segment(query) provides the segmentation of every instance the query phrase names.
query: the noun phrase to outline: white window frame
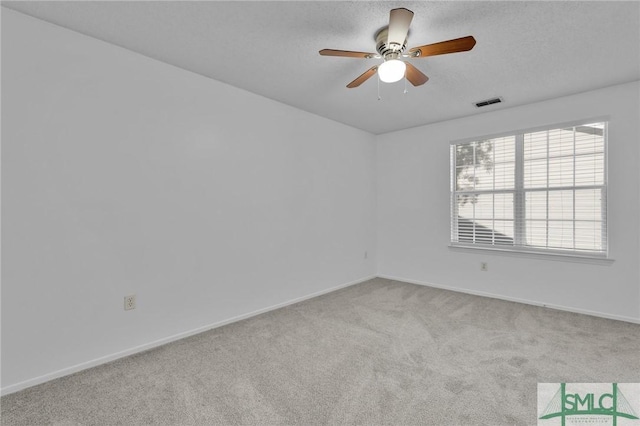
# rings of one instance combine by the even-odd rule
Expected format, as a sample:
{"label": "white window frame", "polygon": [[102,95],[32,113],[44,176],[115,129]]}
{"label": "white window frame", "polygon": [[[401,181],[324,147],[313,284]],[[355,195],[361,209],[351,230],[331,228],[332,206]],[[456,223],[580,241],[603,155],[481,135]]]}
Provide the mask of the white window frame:
{"label": "white window frame", "polygon": [[[601,260],[610,260],[609,255],[610,245],[608,215],[608,155],[609,137],[608,133],[610,117],[606,116],[600,116],[591,118],[535,127],[476,137],[450,141],[451,148],[450,153],[450,220],[451,230],[450,247],[475,250],[488,250],[512,254],[539,255],[556,257],[560,259],[565,258]],[[598,122],[604,122],[604,169],[603,184],[592,186],[602,189],[603,199],[601,204],[603,221],[603,231],[604,251],[592,253],[568,249],[540,248],[523,245],[522,237],[525,233],[525,212],[523,199],[528,191],[523,188],[524,176],[524,134],[578,126]],[[457,238],[458,226],[455,173],[456,167],[455,146],[468,143],[490,139],[502,138],[503,137],[515,137],[515,156],[514,189],[482,190],[476,192],[485,194],[514,193],[514,245],[500,245],[458,242]],[[581,188],[588,189],[589,186],[572,186],[568,187],[552,187],[556,190]]]}

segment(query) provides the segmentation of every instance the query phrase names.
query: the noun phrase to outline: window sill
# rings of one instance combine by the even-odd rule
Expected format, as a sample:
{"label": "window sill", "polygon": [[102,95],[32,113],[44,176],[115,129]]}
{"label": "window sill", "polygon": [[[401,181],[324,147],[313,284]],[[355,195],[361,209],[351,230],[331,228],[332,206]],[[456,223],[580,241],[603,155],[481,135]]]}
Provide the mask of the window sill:
{"label": "window sill", "polygon": [[543,252],[523,250],[503,248],[454,244],[453,243],[448,246],[450,250],[465,252],[486,252],[490,254],[532,258],[536,259],[593,264],[600,265],[610,265],[614,263],[614,259],[597,256],[582,255],[557,252]]}

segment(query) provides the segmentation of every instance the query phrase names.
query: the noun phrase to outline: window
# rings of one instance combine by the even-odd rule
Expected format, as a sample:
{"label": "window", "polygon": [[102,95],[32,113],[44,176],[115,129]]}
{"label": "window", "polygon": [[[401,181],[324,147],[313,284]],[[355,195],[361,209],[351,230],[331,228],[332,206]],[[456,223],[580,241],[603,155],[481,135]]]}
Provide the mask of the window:
{"label": "window", "polygon": [[606,199],[606,121],[522,133],[494,138],[452,143],[451,148],[451,245],[485,248],[603,257],[607,256]]}

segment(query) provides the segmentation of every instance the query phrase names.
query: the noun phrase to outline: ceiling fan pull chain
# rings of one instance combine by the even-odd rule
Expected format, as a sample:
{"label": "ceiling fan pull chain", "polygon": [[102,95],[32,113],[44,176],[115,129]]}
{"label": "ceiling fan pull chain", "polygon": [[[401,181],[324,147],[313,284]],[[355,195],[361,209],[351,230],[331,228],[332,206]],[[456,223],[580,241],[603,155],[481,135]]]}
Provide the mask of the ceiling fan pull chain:
{"label": "ceiling fan pull chain", "polygon": [[378,98],[377,98],[379,102],[381,100],[380,91],[380,80],[379,75],[377,81]]}
{"label": "ceiling fan pull chain", "polygon": [[408,93],[407,86],[406,72],[405,70],[404,86],[404,92],[402,93],[406,94]]}

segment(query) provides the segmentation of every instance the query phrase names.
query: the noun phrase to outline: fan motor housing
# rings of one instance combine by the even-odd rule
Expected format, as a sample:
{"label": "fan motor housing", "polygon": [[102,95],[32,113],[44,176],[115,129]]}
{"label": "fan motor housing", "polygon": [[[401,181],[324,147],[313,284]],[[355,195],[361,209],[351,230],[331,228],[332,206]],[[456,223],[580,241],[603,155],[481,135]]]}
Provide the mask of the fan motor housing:
{"label": "fan motor housing", "polygon": [[379,54],[385,58],[391,54],[395,53],[398,55],[392,55],[397,57],[400,54],[406,49],[407,40],[405,39],[402,46],[395,44],[387,45],[388,33],[388,27],[385,27],[378,32],[375,36],[376,44],[376,49]]}

